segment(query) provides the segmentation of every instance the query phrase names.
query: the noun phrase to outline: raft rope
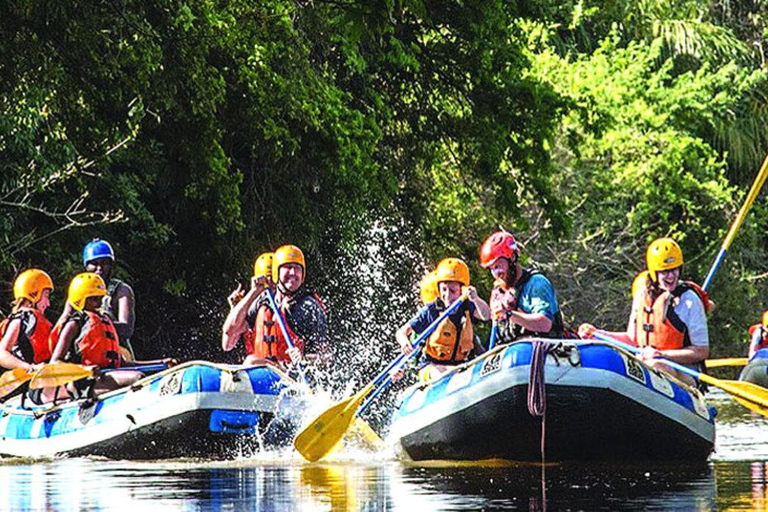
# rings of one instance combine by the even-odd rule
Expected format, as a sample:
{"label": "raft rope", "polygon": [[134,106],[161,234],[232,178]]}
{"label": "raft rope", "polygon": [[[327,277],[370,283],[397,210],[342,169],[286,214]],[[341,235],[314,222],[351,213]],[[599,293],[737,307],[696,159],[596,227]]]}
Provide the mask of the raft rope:
{"label": "raft rope", "polygon": [[545,373],[544,371],[547,353],[554,347],[549,343],[540,341],[532,341],[532,352],[528,390],[527,397],[527,403],[529,412],[532,416],[541,418],[541,442],[540,451],[542,464],[545,464],[545,443],[546,421],[546,404]]}

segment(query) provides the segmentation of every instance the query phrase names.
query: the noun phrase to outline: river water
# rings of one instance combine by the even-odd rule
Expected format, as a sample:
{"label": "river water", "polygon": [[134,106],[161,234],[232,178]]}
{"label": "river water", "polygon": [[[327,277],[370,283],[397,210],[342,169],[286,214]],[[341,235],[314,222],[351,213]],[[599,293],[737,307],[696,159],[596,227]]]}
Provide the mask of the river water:
{"label": "river water", "polygon": [[236,457],[229,461],[174,460],[168,461],[117,461],[94,459],[29,460],[7,459],[0,462],[0,510],[72,510],[115,509],[142,512],[153,510],[398,510],[423,512],[440,510],[768,510],[766,475],[768,467],[768,419],[754,415],[719,392],[710,394],[718,413],[716,452],[707,463],[679,465],[648,464],[577,464],[525,465],[509,463],[408,465],[396,460],[387,453],[341,453],[324,463],[309,464],[290,451]]}

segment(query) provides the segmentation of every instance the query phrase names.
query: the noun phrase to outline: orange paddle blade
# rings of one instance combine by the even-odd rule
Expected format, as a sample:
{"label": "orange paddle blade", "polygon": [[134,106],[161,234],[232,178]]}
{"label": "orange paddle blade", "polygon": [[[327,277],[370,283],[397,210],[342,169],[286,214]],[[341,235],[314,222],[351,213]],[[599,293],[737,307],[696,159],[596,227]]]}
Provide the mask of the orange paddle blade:
{"label": "orange paddle blade", "polygon": [[69,383],[93,376],[93,372],[80,365],[62,362],[48,364],[42,367],[34,374],[30,383],[30,389],[38,389],[62,386]]}
{"label": "orange paddle blade", "polygon": [[0,378],[0,398],[1,398],[11,393],[24,383],[32,379],[33,375],[22,368],[17,368],[4,372]]}

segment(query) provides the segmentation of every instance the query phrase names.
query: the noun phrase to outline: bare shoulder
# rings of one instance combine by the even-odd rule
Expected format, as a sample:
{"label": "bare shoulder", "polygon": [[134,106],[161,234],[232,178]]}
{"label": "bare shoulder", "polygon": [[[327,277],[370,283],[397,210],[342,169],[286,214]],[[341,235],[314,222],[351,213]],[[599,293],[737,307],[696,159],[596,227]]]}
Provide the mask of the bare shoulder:
{"label": "bare shoulder", "polygon": [[126,283],[121,281],[115,290],[115,295],[117,298],[121,298],[125,297],[134,300],[134,293],[130,285]]}

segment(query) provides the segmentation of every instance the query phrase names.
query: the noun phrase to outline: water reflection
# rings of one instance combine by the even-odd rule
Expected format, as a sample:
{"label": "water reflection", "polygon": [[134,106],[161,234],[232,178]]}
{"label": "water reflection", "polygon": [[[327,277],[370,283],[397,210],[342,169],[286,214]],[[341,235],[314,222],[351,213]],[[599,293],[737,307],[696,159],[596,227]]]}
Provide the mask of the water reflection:
{"label": "water reflection", "polygon": [[136,462],[81,459],[34,461],[17,459],[0,461],[0,510],[61,510],[134,509],[141,512],[156,510],[275,510],[398,510],[422,512],[435,510],[484,509],[529,510],[766,510],[768,506],[768,420],[753,415],[724,396],[714,396],[719,409],[717,450],[711,463],[699,465],[662,465],[656,464],[614,465],[589,463],[540,466],[515,464],[501,461],[483,464],[436,463],[410,466],[381,455],[343,453],[323,464],[306,464],[291,452],[254,455],[230,462],[189,460]]}
{"label": "water reflection", "polygon": [[247,460],[224,464],[203,462],[144,463],[74,459],[44,462],[0,465],[0,510],[72,510],[138,507],[142,510],[232,510],[255,509],[267,511],[290,510],[442,510],[502,508],[511,510],[552,508],[629,510],[648,509],[711,510],[715,504],[715,473],[709,465],[696,468],[644,468],[584,465],[560,465],[546,467],[547,498],[543,500],[541,467],[504,464],[484,465],[404,466],[397,462],[358,463],[354,462],[310,465],[296,461],[270,462]]}

